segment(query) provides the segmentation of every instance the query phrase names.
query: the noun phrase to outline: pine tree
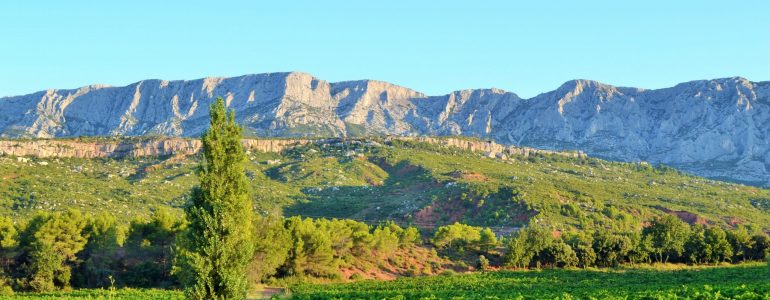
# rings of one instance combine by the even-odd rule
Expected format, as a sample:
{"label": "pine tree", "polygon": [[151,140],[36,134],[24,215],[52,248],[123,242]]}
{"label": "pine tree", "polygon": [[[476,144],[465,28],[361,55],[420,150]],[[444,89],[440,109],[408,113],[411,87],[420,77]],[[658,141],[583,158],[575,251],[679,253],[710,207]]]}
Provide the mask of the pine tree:
{"label": "pine tree", "polygon": [[52,291],[56,289],[70,287],[71,267],[77,263],[77,256],[87,243],[88,237],[83,235],[86,224],[86,220],[78,210],[69,210],[63,213],[59,212],[51,214],[42,213],[34,217],[30,222],[20,238],[26,257],[25,270],[29,279],[28,283],[30,288],[35,291],[42,292]]}
{"label": "pine tree", "polygon": [[494,232],[489,228],[484,228],[480,233],[480,239],[479,243],[480,251],[487,253],[492,250],[496,248],[498,244],[497,238]]}
{"label": "pine tree", "polygon": [[248,285],[246,277],[246,269],[254,253],[253,212],[248,180],[244,172],[246,158],[241,142],[242,128],[235,123],[234,112],[227,112],[224,101],[218,97],[210,110],[210,128],[202,137],[204,159],[199,170],[200,186],[193,189],[191,200],[185,211],[189,225],[179,244],[175,270],[184,286],[187,299],[245,299]]}

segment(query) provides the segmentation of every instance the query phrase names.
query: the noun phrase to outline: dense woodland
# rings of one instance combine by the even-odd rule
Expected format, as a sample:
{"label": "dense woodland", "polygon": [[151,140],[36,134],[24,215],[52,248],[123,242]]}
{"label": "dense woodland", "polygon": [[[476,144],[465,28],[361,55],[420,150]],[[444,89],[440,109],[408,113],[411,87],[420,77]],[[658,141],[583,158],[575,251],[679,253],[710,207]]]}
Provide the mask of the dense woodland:
{"label": "dense woodland", "polygon": [[[490,229],[459,224],[440,227],[430,236],[414,227],[403,228],[391,222],[375,226],[351,220],[265,217],[259,216],[254,221],[257,235],[253,259],[248,269],[250,283],[273,282],[277,279],[295,281],[324,279],[329,280],[343,279],[339,269],[357,265],[373,265],[389,259],[397,252],[408,258],[410,249],[426,247],[448,260],[434,259],[435,263],[403,275],[431,275],[445,270],[458,270],[504,268],[612,267],[622,264],[663,262],[697,264],[735,263],[764,259],[770,247],[770,239],[766,234],[744,227],[728,230],[719,227],[691,226],[672,216],[655,219],[640,232],[621,232],[601,231],[562,235],[544,227],[531,226],[499,239]],[[118,287],[177,287],[179,283],[174,270],[175,241],[186,226],[184,221],[165,210],[157,210],[150,220],[137,220],[124,227],[111,215],[86,216],[75,210],[59,213],[41,213],[25,223],[15,224],[8,218],[0,218],[0,239],[4,292],[21,291],[48,291],[67,288]]]}

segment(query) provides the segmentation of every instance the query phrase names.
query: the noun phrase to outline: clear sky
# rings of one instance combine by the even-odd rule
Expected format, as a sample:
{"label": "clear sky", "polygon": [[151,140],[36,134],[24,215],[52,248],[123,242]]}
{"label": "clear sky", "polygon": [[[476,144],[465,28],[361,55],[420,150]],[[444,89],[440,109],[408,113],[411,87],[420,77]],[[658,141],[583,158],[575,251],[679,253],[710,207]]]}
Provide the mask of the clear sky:
{"label": "clear sky", "polygon": [[376,79],[403,85],[430,94],[443,94],[456,89],[498,87],[528,97],[556,88],[565,81],[578,78],[598,80],[610,84],[651,88],[667,87],[683,81],[743,75],[753,81],[770,80],[770,1],[479,1],[427,1],[409,0],[351,1],[41,1],[0,1],[0,96],[19,95],[50,88],[73,88],[94,83],[123,85],[144,79],[193,79],[210,76],[227,76],[280,71],[304,71],[329,81]]}

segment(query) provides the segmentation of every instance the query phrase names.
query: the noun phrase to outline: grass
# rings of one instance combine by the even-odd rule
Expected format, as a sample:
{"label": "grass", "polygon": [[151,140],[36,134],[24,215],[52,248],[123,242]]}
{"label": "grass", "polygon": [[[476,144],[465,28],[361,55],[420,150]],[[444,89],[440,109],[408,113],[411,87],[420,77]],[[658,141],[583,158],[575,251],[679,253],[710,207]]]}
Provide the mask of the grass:
{"label": "grass", "polygon": [[403,278],[392,281],[367,281],[339,284],[301,284],[291,287],[292,299],[678,299],[767,299],[770,295],[770,279],[766,264],[746,264],[733,266],[674,268],[670,270],[664,269],[630,268],[599,270],[578,270],[504,271],[447,276]]}

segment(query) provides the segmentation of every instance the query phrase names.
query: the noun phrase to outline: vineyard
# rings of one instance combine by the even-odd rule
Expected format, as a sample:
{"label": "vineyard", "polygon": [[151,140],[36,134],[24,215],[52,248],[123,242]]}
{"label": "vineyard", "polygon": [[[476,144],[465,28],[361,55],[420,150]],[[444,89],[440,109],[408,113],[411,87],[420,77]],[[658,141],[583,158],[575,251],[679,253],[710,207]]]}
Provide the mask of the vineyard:
{"label": "vineyard", "polygon": [[167,300],[184,299],[183,293],[179,291],[154,289],[118,289],[114,290],[102,289],[85,289],[76,291],[62,292],[38,293],[20,293],[13,296],[0,296],[0,299],[9,299],[48,300],[59,299],[63,300],[78,299],[132,299],[153,300]]}
{"label": "vineyard", "polygon": [[404,278],[388,282],[378,281],[365,281],[353,283],[312,285],[304,284],[292,287],[292,299],[767,299],[770,294],[770,280],[766,264],[747,264],[727,267],[704,267],[698,268],[658,266],[659,267],[609,269],[605,270],[576,270],[504,271],[483,273],[412,278]]}
{"label": "vineyard", "polygon": [[[272,299],[768,299],[770,295],[770,275],[766,264],[752,263],[730,266],[692,267],[677,265],[665,265],[608,269],[558,269],[519,271],[502,271],[467,274],[454,274],[448,273],[438,276],[403,278],[392,281],[381,281],[369,280],[350,283],[320,284],[298,284],[290,287],[290,293],[276,295]],[[174,290],[144,289],[84,289],[80,290],[45,293],[18,293],[13,296],[0,296],[0,299],[184,299],[182,292]]]}

